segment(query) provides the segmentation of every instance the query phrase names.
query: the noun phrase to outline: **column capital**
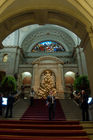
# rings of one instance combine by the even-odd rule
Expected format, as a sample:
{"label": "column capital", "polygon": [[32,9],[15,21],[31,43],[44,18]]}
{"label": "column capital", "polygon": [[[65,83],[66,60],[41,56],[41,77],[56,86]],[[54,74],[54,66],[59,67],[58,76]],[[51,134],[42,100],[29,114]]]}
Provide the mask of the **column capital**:
{"label": "column capital", "polygon": [[58,66],[60,68],[62,68],[62,64],[59,63]]}
{"label": "column capital", "polygon": [[38,64],[36,63],[32,66],[35,68],[39,67],[38,66]]}

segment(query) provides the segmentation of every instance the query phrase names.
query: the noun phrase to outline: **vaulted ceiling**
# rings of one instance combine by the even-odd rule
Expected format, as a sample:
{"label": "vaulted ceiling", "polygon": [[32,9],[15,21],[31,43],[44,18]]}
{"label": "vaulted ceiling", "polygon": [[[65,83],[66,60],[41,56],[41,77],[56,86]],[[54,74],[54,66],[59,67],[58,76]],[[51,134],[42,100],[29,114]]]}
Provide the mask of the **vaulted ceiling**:
{"label": "vaulted ceiling", "polygon": [[[3,44],[5,47],[7,43],[7,46],[17,46],[17,45],[25,51],[23,52],[31,52],[32,48],[38,43],[42,41],[46,41],[48,40],[55,41],[59,43],[64,47],[67,52],[72,52],[75,46],[79,45],[80,41],[79,37],[72,32],[65,28],[57,25],[47,24],[43,25],[33,24],[35,25],[30,25],[23,28],[21,28],[8,36],[3,42]],[[17,38],[16,36],[17,36],[16,32],[20,33],[19,34]],[[14,44],[12,44],[12,43],[11,39],[12,41],[14,38]],[[19,41],[19,44],[16,43]]]}

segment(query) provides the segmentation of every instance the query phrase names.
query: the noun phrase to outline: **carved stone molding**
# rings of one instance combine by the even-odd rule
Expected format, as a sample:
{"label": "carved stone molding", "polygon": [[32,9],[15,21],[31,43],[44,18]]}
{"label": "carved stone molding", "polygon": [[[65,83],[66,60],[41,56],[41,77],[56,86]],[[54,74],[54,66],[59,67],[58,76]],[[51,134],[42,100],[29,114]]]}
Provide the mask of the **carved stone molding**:
{"label": "carved stone molding", "polygon": [[[47,60],[51,60],[55,61],[55,63],[59,64],[63,64],[65,63],[58,58],[53,56],[42,56],[44,57],[40,57],[36,59],[36,60],[32,62],[33,66],[35,64],[41,64],[41,61]],[[49,62],[49,64],[50,64],[50,63]],[[54,63],[53,62],[53,64],[54,64]]]}

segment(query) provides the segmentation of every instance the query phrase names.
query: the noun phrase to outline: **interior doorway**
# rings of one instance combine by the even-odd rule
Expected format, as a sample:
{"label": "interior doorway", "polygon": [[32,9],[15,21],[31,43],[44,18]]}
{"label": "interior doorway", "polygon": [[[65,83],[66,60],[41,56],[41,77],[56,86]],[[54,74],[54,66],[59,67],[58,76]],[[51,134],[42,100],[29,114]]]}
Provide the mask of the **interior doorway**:
{"label": "interior doorway", "polygon": [[32,76],[30,72],[23,72],[21,76],[22,76],[21,90],[24,98],[29,96],[30,90],[31,90],[31,86]]}

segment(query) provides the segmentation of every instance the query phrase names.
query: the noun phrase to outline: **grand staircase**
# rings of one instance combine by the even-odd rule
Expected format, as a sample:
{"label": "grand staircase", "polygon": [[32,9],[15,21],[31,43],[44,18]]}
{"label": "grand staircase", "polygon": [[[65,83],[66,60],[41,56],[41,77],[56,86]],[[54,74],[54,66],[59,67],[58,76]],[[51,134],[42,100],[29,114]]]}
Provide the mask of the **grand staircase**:
{"label": "grand staircase", "polygon": [[[60,102],[61,105],[65,116],[65,120],[60,120],[62,119],[52,121],[46,120],[45,119],[45,118],[42,120],[39,119],[35,120],[37,118],[33,118],[32,120],[29,119],[29,115],[25,117],[28,117],[20,121],[20,118],[22,118],[22,114],[27,111],[28,108],[30,103],[29,104],[29,100],[19,100],[14,106],[13,118],[8,118],[7,121],[4,117],[0,118],[0,140],[39,140],[89,140],[89,138],[92,140],[93,140],[93,122],[89,121],[90,122],[82,122],[81,119],[81,111],[77,104],[75,103],[70,99],[64,99],[60,100]],[[60,112],[59,113],[60,115]]]}
{"label": "grand staircase", "polygon": [[0,140],[89,140],[89,139],[86,132],[84,131],[82,126],[80,125],[79,121],[51,121],[31,120],[0,120]]}
{"label": "grand staircase", "polygon": [[77,120],[81,121],[82,119],[82,115],[80,107],[78,105],[74,100],[70,99],[61,99],[59,100],[61,105],[66,118],[66,120]]}
{"label": "grand staircase", "polygon": [[[76,103],[72,102],[74,101],[70,99],[63,99],[59,100],[59,101],[62,108],[62,110],[64,114],[62,114],[60,115],[60,111],[58,106],[56,110],[57,111],[57,115],[61,116],[64,116],[65,114],[65,120],[80,120],[81,122],[81,111],[79,107],[78,107]],[[22,117],[29,107],[30,103],[29,99],[25,100],[21,99],[14,105],[13,112],[13,117],[12,119],[16,120],[14,119],[19,120],[21,117],[22,119]],[[32,106],[32,113],[33,111],[34,115],[37,115],[34,113],[37,111],[33,110],[36,109],[38,106],[38,110],[37,113],[39,113],[39,115],[42,114],[44,118],[45,115],[45,117],[48,116],[48,109],[45,105],[45,101],[42,101],[42,105],[39,100],[37,103],[37,100],[34,104],[34,106]],[[28,117],[26,119],[30,117],[29,114],[25,114],[28,115],[24,117]],[[41,112],[44,111],[44,113]],[[34,116],[36,117],[38,116]],[[59,107],[59,104],[58,105]]]}
{"label": "grand staircase", "polygon": [[[42,99],[34,99],[34,103],[33,106],[29,106],[28,108],[24,113],[21,118],[22,121],[22,119],[25,120],[49,120],[48,115],[48,107],[46,105],[46,100]],[[55,116],[55,120],[66,120],[64,113],[58,99],[56,101]]]}

